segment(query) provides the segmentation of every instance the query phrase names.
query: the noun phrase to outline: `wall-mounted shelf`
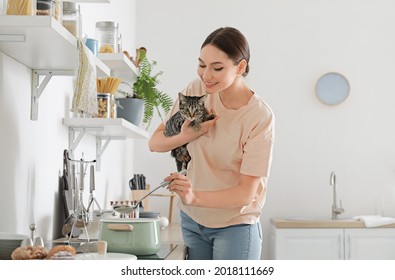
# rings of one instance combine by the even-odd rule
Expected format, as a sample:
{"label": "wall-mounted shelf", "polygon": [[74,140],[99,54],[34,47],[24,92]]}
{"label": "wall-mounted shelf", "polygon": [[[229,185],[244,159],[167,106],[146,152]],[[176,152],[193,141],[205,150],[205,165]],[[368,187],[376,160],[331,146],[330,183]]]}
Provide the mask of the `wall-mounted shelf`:
{"label": "wall-mounted shelf", "polygon": [[111,69],[111,75],[114,76],[118,77],[126,81],[133,81],[137,78],[138,70],[128,57],[123,53],[100,53],[99,52],[98,57],[101,61]]}
{"label": "wall-mounted shelf", "polygon": [[[38,106],[39,98],[45,87],[53,75],[75,75],[78,68],[78,54],[77,39],[65,28],[56,20],[50,16],[0,16],[0,51],[6,54],[21,63],[32,69],[33,83],[31,96],[31,120],[37,120],[38,116]],[[109,76],[111,72],[110,68],[95,56],[96,67],[98,76]],[[40,84],[40,76],[44,76],[44,82]]]}
{"label": "wall-mounted shelf", "polygon": [[69,152],[72,157],[79,143],[86,133],[87,133],[96,137],[96,152],[97,170],[100,170],[101,156],[111,140],[140,139],[146,139],[150,136],[147,131],[141,128],[136,126],[122,118],[63,118],[63,124],[69,127]]}
{"label": "wall-mounted shelf", "polygon": [[[30,68],[37,70],[77,70],[78,66],[78,56],[77,39],[65,28],[56,20],[49,16],[0,16],[0,51],[4,53]],[[98,69],[98,73],[106,76],[110,76],[110,69],[98,59],[96,59]]]}

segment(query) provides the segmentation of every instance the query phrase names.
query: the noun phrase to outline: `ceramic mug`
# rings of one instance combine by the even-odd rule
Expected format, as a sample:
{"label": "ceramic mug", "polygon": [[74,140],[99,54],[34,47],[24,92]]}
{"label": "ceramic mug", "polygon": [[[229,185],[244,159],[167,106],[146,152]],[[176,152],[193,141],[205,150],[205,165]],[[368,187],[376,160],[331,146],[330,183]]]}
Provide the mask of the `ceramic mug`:
{"label": "ceramic mug", "polygon": [[87,38],[85,43],[87,47],[91,50],[94,55],[97,55],[98,49],[98,40],[90,38]]}

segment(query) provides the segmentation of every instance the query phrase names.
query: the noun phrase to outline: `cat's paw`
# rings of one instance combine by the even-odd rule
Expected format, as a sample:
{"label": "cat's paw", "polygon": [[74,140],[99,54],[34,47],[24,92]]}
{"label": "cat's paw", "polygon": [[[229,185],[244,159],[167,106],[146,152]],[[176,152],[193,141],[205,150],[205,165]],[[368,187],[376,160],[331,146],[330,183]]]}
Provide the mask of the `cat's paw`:
{"label": "cat's paw", "polygon": [[200,132],[201,127],[200,124],[197,124],[192,127],[196,132]]}
{"label": "cat's paw", "polygon": [[209,115],[207,120],[211,120],[215,119],[216,115],[214,114],[210,114],[212,115]]}

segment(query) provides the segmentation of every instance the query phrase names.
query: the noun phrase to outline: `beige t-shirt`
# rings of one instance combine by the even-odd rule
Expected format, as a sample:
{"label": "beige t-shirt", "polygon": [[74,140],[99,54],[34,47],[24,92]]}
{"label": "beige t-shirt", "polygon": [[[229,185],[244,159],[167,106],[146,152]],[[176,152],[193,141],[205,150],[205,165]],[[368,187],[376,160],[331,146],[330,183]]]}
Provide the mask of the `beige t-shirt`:
{"label": "beige t-shirt", "polygon": [[[208,133],[194,140],[187,145],[188,150],[192,158],[188,165],[189,170],[188,175],[191,180],[193,188],[200,191],[212,191],[230,188],[238,184],[239,174],[261,177],[261,182],[254,199],[248,206],[225,209],[186,206],[179,201],[179,208],[198,223],[207,227],[216,228],[239,224],[253,224],[258,222],[265,199],[266,193],[266,183],[269,176],[274,138],[274,117],[271,109],[260,97],[254,94],[248,104],[237,110],[228,109],[223,106],[218,93],[208,94],[205,106],[220,116],[215,125],[211,127]],[[206,94],[204,87],[200,79],[196,79],[187,86],[182,93],[191,96],[201,96]],[[167,119],[178,111],[178,99]]]}

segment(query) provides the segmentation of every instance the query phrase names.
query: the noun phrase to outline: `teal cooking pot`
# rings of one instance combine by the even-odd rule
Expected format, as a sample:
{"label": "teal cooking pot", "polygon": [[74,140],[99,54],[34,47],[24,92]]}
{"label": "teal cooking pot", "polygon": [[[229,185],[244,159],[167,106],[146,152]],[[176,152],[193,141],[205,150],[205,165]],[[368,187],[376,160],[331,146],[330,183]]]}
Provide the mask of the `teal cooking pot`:
{"label": "teal cooking pot", "polygon": [[107,242],[107,252],[126,253],[136,255],[149,255],[156,254],[159,250],[161,244],[159,218],[111,218],[109,219],[100,219],[100,225],[99,240],[103,240]]}

